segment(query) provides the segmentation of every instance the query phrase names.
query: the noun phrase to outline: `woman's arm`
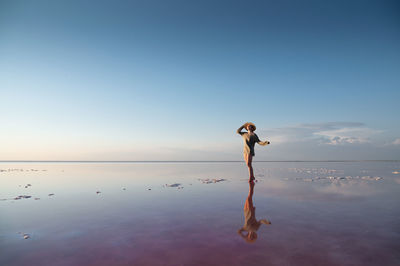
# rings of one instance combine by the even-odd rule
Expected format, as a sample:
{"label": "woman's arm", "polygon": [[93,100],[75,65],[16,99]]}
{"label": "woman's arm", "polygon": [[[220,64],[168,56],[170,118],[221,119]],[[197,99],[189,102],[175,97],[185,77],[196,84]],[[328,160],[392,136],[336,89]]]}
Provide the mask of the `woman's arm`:
{"label": "woman's arm", "polygon": [[237,232],[242,238],[246,239],[247,238],[247,234],[243,235],[242,232],[248,232],[243,228],[239,229]]}
{"label": "woman's arm", "polygon": [[241,135],[242,135],[246,132],[241,132],[243,131],[241,130],[245,128],[247,123],[243,124],[240,128],[237,129],[237,133]]}
{"label": "woman's arm", "polygon": [[261,219],[259,222],[266,225],[270,225],[271,223],[269,220],[265,219]]}
{"label": "woman's arm", "polygon": [[270,144],[270,142],[268,141],[260,141],[260,140],[257,135],[257,143],[262,146],[264,146]]}
{"label": "woman's arm", "polygon": [[268,141],[258,141],[257,143],[262,146],[266,146],[267,145],[271,143]]}

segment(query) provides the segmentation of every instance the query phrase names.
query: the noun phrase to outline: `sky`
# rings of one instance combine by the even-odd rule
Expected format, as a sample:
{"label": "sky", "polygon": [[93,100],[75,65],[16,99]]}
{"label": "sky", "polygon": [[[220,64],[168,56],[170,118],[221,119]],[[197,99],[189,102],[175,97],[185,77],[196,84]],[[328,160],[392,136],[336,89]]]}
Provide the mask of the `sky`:
{"label": "sky", "polygon": [[74,1],[8,1],[0,0],[0,160],[242,160],[243,141],[236,131],[244,122],[255,122],[259,139],[271,141],[271,146],[257,146],[255,160],[400,160],[399,99],[400,95],[400,4],[396,1],[233,1],[174,1]]}

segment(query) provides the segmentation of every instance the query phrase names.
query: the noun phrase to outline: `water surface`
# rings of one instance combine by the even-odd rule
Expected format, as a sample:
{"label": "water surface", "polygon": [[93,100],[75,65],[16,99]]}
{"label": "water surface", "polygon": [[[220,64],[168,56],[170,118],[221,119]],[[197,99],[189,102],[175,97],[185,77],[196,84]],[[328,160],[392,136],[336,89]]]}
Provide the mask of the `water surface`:
{"label": "water surface", "polygon": [[246,231],[239,234],[250,214],[244,207],[249,198],[249,185],[244,163],[219,163],[0,163],[0,265],[246,265],[400,265],[400,162],[259,162],[254,164],[257,179],[251,199],[256,221],[264,219],[271,221],[271,225],[261,224],[252,239],[246,238]]}

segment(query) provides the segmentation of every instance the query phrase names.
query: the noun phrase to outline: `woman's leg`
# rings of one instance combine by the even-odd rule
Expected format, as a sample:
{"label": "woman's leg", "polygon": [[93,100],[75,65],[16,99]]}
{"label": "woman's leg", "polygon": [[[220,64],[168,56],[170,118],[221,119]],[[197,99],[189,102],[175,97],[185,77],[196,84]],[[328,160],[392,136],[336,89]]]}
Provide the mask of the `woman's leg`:
{"label": "woman's leg", "polygon": [[254,177],[252,165],[252,155],[250,154],[244,154],[244,158],[247,166],[249,170],[249,181],[251,181],[255,179]]}
{"label": "woman's leg", "polygon": [[247,209],[254,209],[253,201],[252,198],[253,200],[254,186],[255,186],[254,182],[249,182],[249,193],[247,198],[245,207],[247,207]]}

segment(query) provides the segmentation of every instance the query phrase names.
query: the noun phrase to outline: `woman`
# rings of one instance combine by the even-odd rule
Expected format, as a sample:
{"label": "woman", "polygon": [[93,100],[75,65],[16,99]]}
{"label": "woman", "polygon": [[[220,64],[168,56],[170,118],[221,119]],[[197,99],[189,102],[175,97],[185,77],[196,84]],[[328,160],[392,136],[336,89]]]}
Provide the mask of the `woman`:
{"label": "woman", "polygon": [[[260,141],[259,137],[253,132],[256,130],[256,126],[252,123],[251,122],[247,122],[238,129],[237,132],[239,134],[243,137],[244,143],[244,159],[249,170],[249,182],[253,181],[255,179],[252,166],[252,159],[254,155],[255,157],[254,148],[256,142],[260,145],[264,146],[270,144],[270,142],[268,141]],[[242,129],[245,129],[249,132],[242,132]]]}

